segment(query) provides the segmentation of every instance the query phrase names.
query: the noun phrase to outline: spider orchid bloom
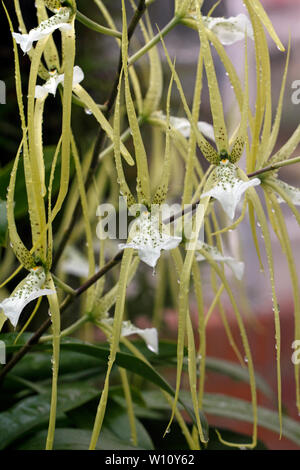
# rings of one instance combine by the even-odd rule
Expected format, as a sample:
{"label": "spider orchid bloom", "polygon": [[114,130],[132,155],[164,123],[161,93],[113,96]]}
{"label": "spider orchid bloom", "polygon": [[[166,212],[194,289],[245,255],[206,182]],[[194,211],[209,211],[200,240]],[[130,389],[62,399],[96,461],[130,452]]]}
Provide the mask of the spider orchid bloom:
{"label": "spider orchid bloom", "polygon": [[[191,133],[191,125],[188,119],[182,117],[178,118],[179,117],[170,116],[170,125],[175,129],[179,131],[185,138],[189,138]],[[214,130],[212,125],[204,121],[198,121],[197,126],[198,130],[206,137],[215,142]],[[162,112],[158,112],[153,114],[166,122],[166,116]]]}
{"label": "spider orchid bloom", "polygon": [[160,256],[162,250],[171,250],[177,247],[180,243],[182,239],[181,237],[173,237],[167,234],[161,229],[159,227],[159,214],[151,214],[147,211],[142,213],[135,222],[133,229],[133,235],[130,242],[123,244],[119,244],[119,249],[132,248],[138,250],[138,255],[140,259],[154,269]]}
{"label": "spider orchid bloom", "polygon": [[224,46],[231,45],[241,40],[245,40],[245,32],[248,37],[254,40],[254,35],[252,25],[248,17],[243,14],[239,14],[238,16],[226,18],[222,17],[203,17],[204,24],[208,30],[212,31]]}
{"label": "spider orchid bloom", "polygon": [[[57,74],[56,70],[50,73],[50,77],[43,86],[37,85],[35,89],[35,98],[42,99],[46,97],[49,92],[55,97],[57,88],[60,83],[64,84],[64,74]],[[73,87],[81,82],[84,78],[84,74],[82,70],[79,66],[75,66],[73,70]]]}
{"label": "spider orchid bloom", "polygon": [[4,314],[10,321],[13,326],[16,327],[20,316],[25,306],[34,300],[42,296],[54,294],[53,290],[42,288],[44,286],[46,278],[44,270],[42,267],[34,267],[26,277],[15,289],[9,297],[3,300],[0,304],[0,309],[2,309]]}
{"label": "spider orchid bloom", "polygon": [[[156,328],[147,328],[143,329],[137,327],[129,321],[123,321],[122,326],[121,332],[121,336],[126,337],[134,334],[140,336],[145,342],[149,350],[157,354],[159,349],[158,344],[158,333]],[[102,321],[102,323],[110,326],[111,328],[113,325],[113,318],[108,318]]]}
{"label": "spider orchid bloom", "polygon": [[[245,32],[248,37],[254,40],[254,36],[253,29],[252,25],[248,17],[244,14],[238,14],[237,16],[233,16],[228,18],[222,17],[202,16],[203,21],[206,28],[212,32],[219,40],[224,46],[231,45],[241,40],[245,40]],[[198,16],[197,11],[196,4],[196,0],[192,2],[186,18],[198,21]]]}
{"label": "spider orchid bloom", "polygon": [[237,167],[231,163],[230,163],[228,159],[222,159],[220,165],[216,167],[212,175],[213,185],[212,189],[200,196],[203,198],[209,196],[217,199],[220,203],[223,209],[232,221],[234,218],[236,209],[241,199],[242,195],[246,192],[248,188],[259,185],[261,182],[259,178],[254,178],[248,181],[244,181],[237,177]]}
{"label": "spider orchid bloom", "polygon": [[41,22],[39,26],[33,29],[27,34],[13,33],[13,37],[20,46],[23,52],[26,53],[32,49],[33,43],[43,38],[52,33],[57,29],[64,31],[72,29],[69,23],[71,13],[69,8],[60,8],[57,13],[45,21]]}
{"label": "spider orchid bloom", "polygon": [[149,350],[157,354],[158,354],[158,336],[157,329],[155,328],[147,328],[143,329],[139,328],[134,325],[129,321],[124,321],[122,325],[121,336],[125,336],[123,337],[129,336],[135,334],[139,335],[145,342]]}
{"label": "spider orchid bloom", "polygon": [[[222,262],[228,265],[237,279],[240,280],[242,279],[244,272],[244,268],[245,266],[243,262],[239,261],[234,258],[229,256],[225,256],[220,252],[219,252],[217,248],[209,245],[205,243],[200,243],[199,248],[201,249],[211,257],[214,261],[218,262]],[[196,254],[196,260],[200,262],[206,260],[205,256],[202,253],[198,252]]]}
{"label": "spider orchid bloom", "polygon": [[[170,116],[170,125],[172,126],[180,132],[185,138],[189,138],[190,137],[191,129],[191,125],[187,118],[179,118]],[[214,141],[215,140],[213,127],[212,125],[208,123],[203,121],[198,121],[197,126],[200,132],[206,137]]]}

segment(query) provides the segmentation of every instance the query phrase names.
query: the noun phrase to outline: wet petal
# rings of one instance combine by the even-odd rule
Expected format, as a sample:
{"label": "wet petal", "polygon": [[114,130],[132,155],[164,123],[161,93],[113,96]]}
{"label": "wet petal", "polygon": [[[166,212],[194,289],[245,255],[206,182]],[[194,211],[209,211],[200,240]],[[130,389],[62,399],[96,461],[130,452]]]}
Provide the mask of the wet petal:
{"label": "wet petal", "polygon": [[130,242],[118,245],[120,249],[131,248],[138,250],[138,254],[141,260],[150,266],[154,268],[160,256],[162,250],[171,250],[177,247],[181,241],[181,237],[173,237],[165,233],[159,229],[158,217],[150,214],[149,212],[144,212],[136,221],[134,228],[134,233]]}
{"label": "wet petal", "polygon": [[228,163],[225,165],[220,165],[214,170],[213,179],[215,184],[211,190],[201,195],[201,198],[209,196],[213,197],[219,201],[223,209],[231,220],[233,220],[237,206],[240,201],[242,196],[246,190],[250,187],[256,186],[260,184],[260,180],[257,177],[248,181],[244,181],[237,177],[237,169],[232,163]]}
{"label": "wet petal", "polygon": [[218,38],[223,45],[230,45],[244,39],[246,33],[248,37],[254,40],[254,35],[252,25],[248,17],[244,14],[240,14],[235,17],[224,18],[220,17],[203,17],[204,22],[206,27],[214,33]]}
{"label": "wet petal", "polygon": [[0,307],[3,311],[4,315],[8,318],[14,327],[17,325],[20,315],[27,304],[40,297],[46,295],[50,295],[54,293],[53,290],[42,288],[45,283],[46,278],[45,273],[43,268],[39,267],[31,270],[25,279],[18,285],[9,298],[5,299],[0,303]]}
{"label": "wet petal", "polygon": [[145,342],[149,350],[157,354],[158,354],[158,336],[157,329],[155,328],[149,328],[141,329],[137,327],[130,322],[128,321],[124,321],[122,327],[121,336],[129,336],[133,334],[136,334],[140,336]]}
{"label": "wet petal", "polygon": [[[57,88],[60,83],[64,83],[64,74],[59,74],[55,73],[54,75],[49,78],[43,86],[37,85],[35,89],[35,98],[43,98],[49,93],[53,94],[55,97]],[[73,87],[84,79],[84,74],[82,70],[79,66],[75,66],[73,70]]]}
{"label": "wet petal", "polygon": [[[189,138],[190,137],[191,129],[191,125],[188,119],[171,116],[170,119],[170,125],[180,132],[185,138]],[[200,121],[196,124],[200,132],[206,137],[212,140],[213,141],[215,141],[214,130],[212,125],[204,121]],[[166,118],[162,113],[160,117]]]}
{"label": "wet petal", "polygon": [[37,28],[32,29],[28,34],[13,33],[13,37],[20,46],[23,52],[26,53],[32,48],[33,43],[41,39],[54,32],[56,29],[67,30],[71,29],[71,25],[67,22],[70,20],[70,10],[67,8],[61,8],[58,13],[49,18],[49,19],[42,22],[40,24]]}

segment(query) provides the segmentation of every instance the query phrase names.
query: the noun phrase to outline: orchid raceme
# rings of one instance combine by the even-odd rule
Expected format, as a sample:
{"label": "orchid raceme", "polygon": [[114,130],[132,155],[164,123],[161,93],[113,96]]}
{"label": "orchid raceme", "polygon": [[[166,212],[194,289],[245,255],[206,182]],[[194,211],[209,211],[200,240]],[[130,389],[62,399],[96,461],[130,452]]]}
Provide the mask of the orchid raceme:
{"label": "orchid raceme", "polygon": [[26,277],[15,289],[12,293],[9,298],[5,299],[0,303],[0,307],[5,315],[10,321],[13,326],[16,327],[23,309],[32,301],[42,296],[52,295],[55,291],[44,287],[46,279],[45,270],[41,267],[37,267],[30,270],[30,273]]}
{"label": "orchid raceme", "polygon": [[174,236],[170,236],[163,227],[160,227],[159,220],[159,213],[151,213],[145,210],[135,222],[131,233],[130,234],[130,240],[125,244],[119,244],[119,249],[132,248],[138,250],[138,255],[141,260],[153,268],[155,267],[160,256],[162,250],[171,250],[177,247],[182,241],[181,237]]}
{"label": "orchid raceme", "polygon": [[[220,262],[227,264],[237,279],[240,280],[242,279],[244,273],[244,269],[245,265],[244,262],[236,260],[236,259],[230,256],[223,255],[216,247],[209,245],[205,243],[201,243],[199,247],[203,252],[208,254],[213,261]],[[206,259],[204,255],[200,251],[196,255],[196,261],[205,261]]]}
{"label": "orchid raceme", "polygon": [[[57,71],[49,71],[50,77],[43,86],[37,85],[35,89],[35,98],[44,99],[50,92],[54,96],[56,95],[56,91],[59,84],[64,84],[64,74],[58,74]],[[84,74],[82,70],[79,66],[75,66],[73,70],[73,86],[80,83],[84,78]]]}
{"label": "orchid raceme", "polygon": [[247,190],[248,188],[260,185],[261,182],[259,178],[253,178],[248,181],[244,181],[237,176],[237,168],[226,159],[214,169],[211,180],[212,182],[212,188],[208,191],[202,194],[201,198],[209,197],[217,199],[220,203],[223,209],[231,220],[234,220],[236,209],[243,195]]}
{"label": "orchid raceme", "polygon": [[71,17],[71,10],[66,7],[64,8],[60,8],[58,12],[47,20],[43,21],[39,26],[33,29],[27,34],[13,33],[13,37],[20,46],[23,52],[26,53],[30,51],[32,47],[34,42],[38,41],[53,33],[55,30],[59,29],[62,31],[66,31],[71,29],[71,25],[68,23]]}

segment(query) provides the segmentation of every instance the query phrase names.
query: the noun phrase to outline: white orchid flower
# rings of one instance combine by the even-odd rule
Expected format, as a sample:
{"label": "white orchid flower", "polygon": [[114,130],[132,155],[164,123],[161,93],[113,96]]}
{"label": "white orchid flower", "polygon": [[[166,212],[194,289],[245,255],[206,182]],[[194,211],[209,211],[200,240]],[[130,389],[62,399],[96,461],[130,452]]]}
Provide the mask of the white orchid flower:
{"label": "white orchid flower", "polygon": [[[228,266],[239,281],[243,278],[245,264],[243,262],[239,261],[234,258],[229,256],[225,256],[220,252],[219,252],[217,248],[209,245],[205,243],[202,243],[198,246],[207,253],[214,261],[219,262],[223,262],[228,265]],[[196,260],[201,262],[206,260],[205,256],[201,253],[199,251],[196,255]]]}
{"label": "white orchid flower", "polygon": [[41,267],[37,267],[30,270],[30,273],[26,277],[15,289],[9,297],[3,300],[0,304],[0,309],[2,309],[4,314],[10,321],[13,326],[16,327],[20,316],[24,308],[32,301],[42,296],[54,294],[53,290],[42,288],[45,283],[46,277],[44,269]]}
{"label": "white orchid flower", "polygon": [[[147,328],[143,329],[137,327],[129,321],[123,321],[122,323],[121,336],[125,337],[136,334],[140,336],[145,342],[149,350],[157,354],[159,349],[158,342],[158,333],[156,328]],[[108,318],[102,321],[102,323],[110,326],[111,328],[113,325],[113,318]]]}
{"label": "white orchid flower", "polygon": [[[290,185],[282,181],[283,180],[276,179],[276,183],[280,186],[290,199],[293,203],[295,205],[300,205],[300,189],[296,187]],[[279,203],[283,203],[286,201],[279,195],[277,195],[277,199]]]}
{"label": "white orchid flower", "polygon": [[[189,138],[190,137],[191,129],[191,125],[188,119],[184,118],[180,118],[171,116],[170,119],[170,125],[172,126],[180,132],[185,138]],[[214,141],[215,141],[214,130],[212,125],[204,121],[198,121],[197,126],[200,132],[206,137]]]}
{"label": "white orchid flower", "polygon": [[[50,77],[43,86],[37,85],[35,89],[35,98],[43,99],[48,93],[52,93],[55,97],[57,88],[60,83],[64,83],[64,74],[57,74],[57,71],[50,72]],[[73,87],[81,82],[84,78],[84,74],[82,70],[79,66],[75,66],[73,70]]]}
{"label": "white orchid flower", "polygon": [[248,181],[244,181],[237,177],[237,167],[231,163],[226,159],[219,164],[215,169],[212,177],[215,184],[214,185],[211,190],[201,195],[202,198],[209,196],[217,199],[220,203],[223,209],[231,220],[233,220],[237,206],[240,201],[243,194],[250,187],[256,186],[261,183],[258,178],[254,178]]}
{"label": "white orchid flower", "polygon": [[161,253],[161,250],[171,250],[177,247],[181,241],[181,237],[172,237],[159,228],[159,218],[158,214],[152,214],[148,212],[143,212],[140,217],[136,220],[133,228],[134,232],[131,241],[125,244],[119,244],[119,249],[132,248],[137,249],[140,259],[151,267],[155,267]]}
{"label": "white orchid flower", "polygon": [[[181,117],[170,116],[170,125],[180,132],[185,138],[189,138],[191,131],[191,125],[188,119]],[[200,132],[206,137],[215,142],[214,130],[212,125],[204,121],[198,121],[197,126]],[[166,121],[166,116],[163,112],[158,112],[154,114],[165,121]]]}
{"label": "white orchid flower", "polygon": [[129,321],[124,321],[122,325],[121,336],[125,336],[123,337],[129,336],[135,334],[139,335],[145,342],[149,350],[157,354],[158,354],[158,333],[156,328],[147,328],[143,329],[139,328],[134,325]]}
{"label": "white orchid flower", "polygon": [[20,46],[23,52],[26,53],[32,49],[33,43],[43,38],[52,33],[57,29],[65,31],[71,29],[71,25],[68,23],[70,19],[70,13],[71,13],[69,8],[60,8],[58,12],[54,15],[48,19],[40,23],[39,26],[33,29],[27,34],[13,33],[13,37]]}
{"label": "white orchid flower", "polygon": [[[204,16],[202,17],[206,28],[213,32],[222,44],[226,46],[231,45],[241,40],[245,40],[245,33],[250,39],[254,40],[254,34],[252,25],[248,17],[244,14],[239,14],[239,15],[232,17],[227,18],[223,17],[210,17]],[[197,21],[198,17],[196,12],[192,11],[190,16]]]}

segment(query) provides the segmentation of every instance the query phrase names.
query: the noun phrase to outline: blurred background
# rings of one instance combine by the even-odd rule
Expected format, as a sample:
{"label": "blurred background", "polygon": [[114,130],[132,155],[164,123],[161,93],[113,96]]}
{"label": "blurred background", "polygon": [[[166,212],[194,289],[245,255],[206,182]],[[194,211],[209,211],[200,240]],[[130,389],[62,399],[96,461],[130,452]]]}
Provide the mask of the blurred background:
{"label": "blurred background", "polygon": [[[246,263],[246,281],[250,314],[258,321],[248,320],[248,330],[256,368],[276,391],[276,384],[274,326],[270,287],[267,273],[260,272],[247,220],[240,225],[242,245],[238,241],[235,232],[227,235],[227,242],[235,256],[244,256]],[[300,106],[292,103],[293,83],[300,78],[300,0],[261,0],[283,44],[287,46],[291,34],[291,56],[286,87],[281,127],[276,149],[280,148],[292,134],[299,124]],[[98,103],[106,103],[117,68],[119,53],[114,39],[93,32],[77,22],[77,63],[85,72],[84,86]],[[6,104],[0,104],[0,175],[5,173],[7,164],[13,160],[20,140],[20,129],[14,82],[14,65],[11,38],[5,15],[1,8],[0,19],[1,34],[0,53],[0,79],[6,83]],[[295,404],[294,370],[291,360],[294,322],[291,289],[287,264],[276,239],[271,230],[274,249],[277,292],[280,306],[282,343],[283,402],[289,414],[299,420]],[[191,105],[199,46],[198,33],[184,26],[180,25],[166,37],[166,45],[172,58],[176,57],[176,66],[183,83],[187,99]],[[145,325],[151,323],[152,296],[157,283],[152,274],[143,270],[138,277],[130,296],[128,307],[139,319],[135,322]],[[217,310],[208,326],[208,355],[236,361],[224,331]],[[73,126],[82,153],[91,146],[97,133],[97,125],[93,118],[83,113],[81,108],[74,107]],[[273,113],[275,113],[287,55],[279,51],[274,43],[268,37],[271,57]],[[236,106],[231,88],[220,62],[216,57],[216,65],[228,126],[232,132],[236,121]],[[44,124],[44,140],[47,145],[55,145],[59,137],[57,122],[60,118],[57,98],[47,100],[47,119]],[[206,385],[207,391],[227,393],[249,399],[248,388],[210,373]],[[148,8],[154,30],[156,23],[160,30],[173,15],[173,0],[157,0]],[[300,276],[300,232],[296,220],[285,206],[284,211],[298,269]],[[241,0],[222,0],[214,12],[214,16],[233,16],[246,11]],[[95,3],[78,0],[77,4],[80,11],[101,24],[105,22]],[[164,313],[166,337],[176,338],[177,328],[177,316],[174,310],[167,308]],[[284,439],[279,441],[276,435],[262,430],[259,435],[270,448],[296,448]],[[300,187],[300,165],[285,168],[280,171],[280,179]],[[20,0],[25,22],[29,29],[35,26],[34,0]],[[238,71],[243,75],[244,61],[243,49],[237,44],[226,48]],[[120,1],[103,0],[118,25],[121,30]],[[255,60],[252,47],[249,43],[249,52],[251,95],[255,100]],[[211,122],[207,88],[204,86],[200,120]],[[29,57],[20,55],[24,95],[26,90],[29,68]],[[172,116],[185,116],[178,95],[173,93]],[[224,302],[236,340],[239,345],[239,334],[225,295]],[[159,47],[164,67],[165,89],[168,85],[170,73],[161,47]],[[137,72],[142,76],[147,73],[147,59],[143,58],[137,64]],[[203,13],[207,13],[215,2],[210,0],[204,0]],[[260,395],[260,404],[274,408],[274,403]],[[16,29],[17,22],[10,2],[6,1]],[[138,33],[137,39],[132,42],[132,48],[136,48],[143,39]],[[235,425],[236,430],[249,432],[251,428],[247,426]],[[5,199],[6,185],[0,186],[0,198]],[[213,297],[208,288],[206,299],[207,306]],[[22,233],[26,240],[26,223]],[[145,283],[151,284],[145,294]],[[196,316],[196,303],[192,307]],[[298,148],[293,156],[300,155]],[[163,97],[162,110],[166,106]]]}

